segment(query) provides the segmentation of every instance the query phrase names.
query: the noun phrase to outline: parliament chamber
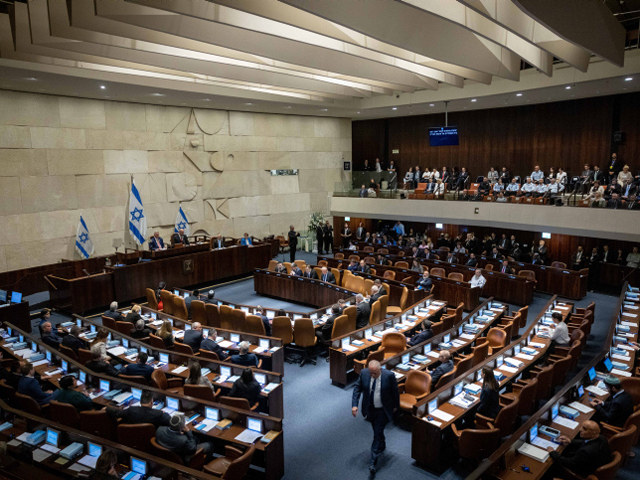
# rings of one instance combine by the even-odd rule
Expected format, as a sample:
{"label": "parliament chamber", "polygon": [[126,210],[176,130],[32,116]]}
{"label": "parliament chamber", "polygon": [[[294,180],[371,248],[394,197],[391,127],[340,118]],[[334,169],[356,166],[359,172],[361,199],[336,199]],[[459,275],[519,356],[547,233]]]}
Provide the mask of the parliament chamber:
{"label": "parliament chamber", "polygon": [[346,0],[3,0],[0,4],[0,479],[174,480],[457,479],[636,479],[640,470],[640,126],[640,0],[491,1]]}

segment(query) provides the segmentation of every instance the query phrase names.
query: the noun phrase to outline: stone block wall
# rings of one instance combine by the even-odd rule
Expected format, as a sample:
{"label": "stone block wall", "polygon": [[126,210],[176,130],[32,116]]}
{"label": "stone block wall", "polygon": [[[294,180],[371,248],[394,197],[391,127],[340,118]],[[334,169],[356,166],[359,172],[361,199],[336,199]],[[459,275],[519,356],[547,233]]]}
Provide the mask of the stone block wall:
{"label": "stone block wall", "polygon": [[[62,258],[78,258],[74,245],[79,216],[83,215],[91,233],[96,255],[112,253],[112,238],[125,238],[130,178],[132,174],[141,195],[148,221],[148,238],[156,228],[167,241],[171,234],[180,202],[189,220],[192,233],[202,231],[211,235],[240,236],[245,232],[257,236],[286,232],[290,223],[304,233],[311,211],[328,212],[328,197],[336,182],[350,182],[350,173],[342,171],[343,161],[351,161],[351,123],[350,119],[253,113],[80,99],[0,90],[0,272],[57,262]],[[271,169],[299,169],[298,176],[270,176]]]}

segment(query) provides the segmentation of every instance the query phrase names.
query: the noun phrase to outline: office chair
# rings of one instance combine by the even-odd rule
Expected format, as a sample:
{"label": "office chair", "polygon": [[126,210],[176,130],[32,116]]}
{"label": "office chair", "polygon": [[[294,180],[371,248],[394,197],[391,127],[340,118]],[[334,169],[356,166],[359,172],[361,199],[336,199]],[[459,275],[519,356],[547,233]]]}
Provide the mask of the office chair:
{"label": "office chair", "polygon": [[225,480],[242,480],[248,472],[255,450],[255,444],[253,444],[246,449],[244,453],[235,447],[228,445],[225,446],[225,455],[217,458],[204,466],[204,472],[215,476]]}

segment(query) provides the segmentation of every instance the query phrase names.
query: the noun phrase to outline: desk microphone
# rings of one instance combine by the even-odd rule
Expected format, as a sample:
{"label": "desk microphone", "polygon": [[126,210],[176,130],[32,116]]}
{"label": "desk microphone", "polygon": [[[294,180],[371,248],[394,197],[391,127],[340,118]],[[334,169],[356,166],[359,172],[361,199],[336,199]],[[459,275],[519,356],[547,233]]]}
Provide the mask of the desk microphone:
{"label": "desk microphone", "polygon": [[86,275],[87,276],[91,276],[89,272],[85,269],[82,269],[82,270]]}

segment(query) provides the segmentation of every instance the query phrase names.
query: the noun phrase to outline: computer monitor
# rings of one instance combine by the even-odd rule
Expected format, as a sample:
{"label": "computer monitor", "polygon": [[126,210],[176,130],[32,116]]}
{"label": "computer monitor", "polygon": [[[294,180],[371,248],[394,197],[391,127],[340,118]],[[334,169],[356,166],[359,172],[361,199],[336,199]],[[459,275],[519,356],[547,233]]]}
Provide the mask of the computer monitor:
{"label": "computer monitor", "polygon": [[141,399],[142,391],[142,389],[134,388],[132,388],[131,391],[133,398],[138,401]]}
{"label": "computer monitor", "polygon": [[529,429],[529,443],[532,443],[538,435],[538,425],[537,423]]}
{"label": "computer monitor", "polygon": [[142,347],[141,345],[140,350],[140,352],[144,353],[148,353],[148,349],[146,347]]}
{"label": "computer monitor", "polygon": [[423,353],[426,354],[430,352],[431,352],[431,344],[425,344],[423,348]]}
{"label": "computer monitor", "polygon": [[110,382],[107,380],[100,380],[99,385],[100,391],[106,392],[110,391]]}
{"label": "computer monitor", "polygon": [[61,363],[61,367],[64,373],[67,373],[68,369],[68,362],[64,360],[62,360]]}
{"label": "computer monitor", "polygon": [[189,324],[185,324],[184,327],[185,332],[192,329],[192,326]]}
{"label": "computer monitor", "polygon": [[135,473],[145,476],[147,473],[147,465],[146,461],[133,457],[131,457],[131,470]]}
{"label": "computer monitor", "polygon": [[37,352],[38,350],[37,343],[34,341],[32,341],[31,344],[31,349],[33,352]]}
{"label": "computer monitor", "polygon": [[373,329],[371,328],[369,328],[365,330],[364,335],[364,339],[369,338],[373,336]]}
{"label": "computer monitor", "polygon": [[594,381],[596,377],[596,372],[595,367],[591,367],[588,371],[589,380],[592,381]]}
{"label": "computer monitor", "polygon": [[496,361],[496,367],[499,367],[503,365],[504,363],[504,356],[502,355],[498,357]]}
{"label": "computer monitor", "polygon": [[613,368],[613,366],[611,361],[607,356],[604,361],[604,364],[608,372],[612,372],[611,371]]}
{"label": "computer monitor", "polygon": [[19,337],[19,342],[22,343],[24,342],[24,335],[20,334]]}
{"label": "computer monitor", "polygon": [[434,411],[438,409],[438,404],[437,399],[438,398],[434,399],[428,403],[428,413],[430,414],[434,412]]}
{"label": "computer monitor", "polygon": [[186,291],[183,296],[184,299],[188,298],[190,296],[188,292],[187,294]]}
{"label": "computer monitor", "polygon": [[167,397],[166,396],[167,406],[168,408],[172,410],[179,410],[179,401],[177,398]]}
{"label": "computer monitor", "polygon": [[90,327],[91,333],[95,333],[96,331],[96,327],[95,325],[91,325]]}
{"label": "computer monitor", "polygon": [[174,290],[174,295],[180,296],[179,290],[175,289]]}
{"label": "computer monitor", "polygon": [[449,343],[450,341],[451,336],[450,334],[446,334],[444,337],[444,341],[445,343]]}
{"label": "computer monitor", "polygon": [[410,353],[408,353],[402,356],[402,363],[405,364],[409,363],[411,358],[411,357]]}
{"label": "computer monitor", "polygon": [[240,343],[240,336],[241,335],[232,333],[230,336],[230,341],[233,343]]}
{"label": "computer monitor", "polygon": [[516,344],[514,348],[514,355],[518,355],[521,351],[521,346],[520,344]]}
{"label": "computer monitor", "polygon": [[231,375],[231,369],[230,367],[222,366],[220,368],[220,374],[221,376],[230,377]]}
{"label": "computer monitor", "polygon": [[11,295],[11,303],[21,303],[22,301],[22,293],[17,292],[13,291]]}
{"label": "computer monitor", "polygon": [[76,325],[79,327],[82,327],[82,321],[81,319],[77,319],[76,321]]}
{"label": "computer monitor", "polygon": [[463,388],[463,383],[461,382],[454,386],[454,396],[456,396],[460,394],[462,392]]}
{"label": "computer monitor", "polygon": [[482,381],[482,371],[480,370],[478,370],[476,374],[476,381]]}
{"label": "computer monitor", "polygon": [[0,290],[0,302],[6,302],[7,300],[7,291],[3,290]]}
{"label": "computer monitor", "polygon": [[108,333],[108,338],[107,336],[108,341],[111,341],[112,339],[112,334],[110,333]]}
{"label": "computer monitor", "polygon": [[99,445],[95,444],[91,442],[88,442],[89,452],[88,454],[93,457],[100,457],[102,453],[102,447]]}
{"label": "computer monitor", "polygon": [[256,373],[254,376],[256,381],[261,385],[265,385],[266,383],[266,375],[264,374]]}
{"label": "computer monitor", "polygon": [[51,362],[52,360],[52,355],[51,351],[47,350],[45,356],[46,354],[46,358],[48,362]]}
{"label": "computer monitor", "polygon": [[205,407],[205,415],[208,420],[219,421],[219,411],[217,408]]}
{"label": "computer monitor", "polygon": [[10,326],[9,328],[8,326],[7,331],[10,337],[11,335],[12,337],[12,330]]}
{"label": "computer monitor", "polygon": [[86,372],[85,372],[81,370],[79,372],[79,381],[83,383],[86,383]]}
{"label": "computer monitor", "polygon": [[156,321],[157,319],[157,314],[154,312],[152,312],[150,313],[152,320]]}
{"label": "computer monitor", "polygon": [[124,338],[122,338],[122,346],[126,348],[129,348],[129,343],[128,339]]}
{"label": "computer monitor", "polygon": [[248,417],[247,418],[247,429],[261,433],[262,433],[262,420],[254,418]]}
{"label": "computer monitor", "polygon": [[344,350],[345,349],[350,345],[350,338],[348,337],[346,337],[341,340],[341,346]]}
{"label": "computer monitor", "polygon": [[46,442],[51,445],[58,448],[59,432],[49,428],[47,430],[47,435]]}
{"label": "computer monitor", "polygon": [[270,343],[269,339],[259,339],[259,346],[264,349],[268,350],[270,347]]}
{"label": "computer monitor", "polygon": [[275,311],[268,310],[267,312],[266,310],[266,316],[268,319],[272,319],[275,318]]}
{"label": "computer monitor", "polygon": [[249,314],[251,313],[248,307],[240,307],[240,310],[244,312],[245,314]]}
{"label": "computer monitor", "polygon": [[162,363],[169,363],[169,354],[165,353],[159,353],[159,361]]}
{"label": "computer monitor", "polygon": [[584,394],[585,390],[583,385],[579,385],[578,390],[578,395],[580,399]]}
{"label": "computer monitor", "polygon": [[557,403],[553,405],[551,411],[551,417],[550,419],[552,420],[556,418],[559,412],[559,404]]}

